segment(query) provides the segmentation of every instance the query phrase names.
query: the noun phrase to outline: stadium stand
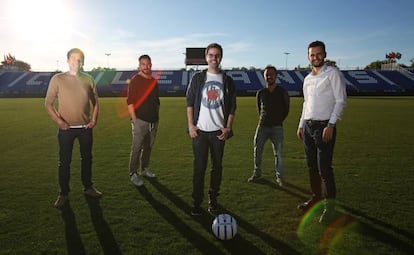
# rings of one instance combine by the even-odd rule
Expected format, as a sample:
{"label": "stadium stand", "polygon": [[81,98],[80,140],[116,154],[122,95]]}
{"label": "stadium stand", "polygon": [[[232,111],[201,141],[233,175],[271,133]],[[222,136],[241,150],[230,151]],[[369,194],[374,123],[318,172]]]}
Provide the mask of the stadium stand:
{"label": "stadium stand", "polygon": [[[347,70],[342,72],[345,76],[348,95],[414,95],[414,73],[406,70]],[[42,97],[45,95],[50,79],[56,72],[30,72],[0,71],[0,97]],[[98,92],[100,96],[116,96],[125,95],[127,80],[137,71],[110,71],[104,72],[99,71],[95,72],[88,72],[93,76],[98,87]],[[161,96],[184,96],[188,84],[192,76],[194,71],[180,70],[159,70],[154,72],[154,76],[158,78],[160,91]],[[238,91],[238,95],[243,96],[255,95],[256,91],[264,86],[265,84],[261,70],[225,70],[234,80]],[[301,96],[303,79],[308,73],[308,71],[286,70],[279,70],[277,83],[286,88],[291,96]]]}
{"label": "stadium stand", "polygon": [[395,83],[401,85],[402,89],[411,91],[414,90],[414,73],[409,71],[403,70],[398,70],[396,71],[383,71],[382,74],[390,80],[394,81]]}

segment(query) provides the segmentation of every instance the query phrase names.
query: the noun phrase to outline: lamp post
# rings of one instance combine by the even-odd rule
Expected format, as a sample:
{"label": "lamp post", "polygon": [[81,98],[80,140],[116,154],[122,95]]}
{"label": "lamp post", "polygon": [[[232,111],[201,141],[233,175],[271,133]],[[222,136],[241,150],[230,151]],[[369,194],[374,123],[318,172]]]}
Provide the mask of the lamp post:
{"label": "lamp post", "polygon": [[287,71],[288,67],[287,69],[288,63],[288,55],[291,53],[287,52],[284,52],[284,53],[286,56],[285,68]]}
{"label": "lamp post", "polygon": [[107,57],[107,67],[109,70],[109,55],[110,57],[111,53],[105,53],[105,54]]}

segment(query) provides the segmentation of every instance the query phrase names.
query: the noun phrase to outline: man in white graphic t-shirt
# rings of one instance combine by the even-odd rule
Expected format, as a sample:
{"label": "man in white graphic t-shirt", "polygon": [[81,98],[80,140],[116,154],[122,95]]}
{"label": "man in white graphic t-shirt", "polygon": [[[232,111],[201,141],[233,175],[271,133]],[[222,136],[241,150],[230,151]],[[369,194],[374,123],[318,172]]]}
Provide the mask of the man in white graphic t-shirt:
{"label": "man in white graphic t-shirt", "polygon": [[236,109],[236,92],[234,82],[231,77],[227,76],[220,68],[223,52],[221,45],[214,43],[208,45],[205,51],[205,57],[208,64],[208,69],[194,74],[187,89],[187,112],[188,128],[189,134],[192,139],[194,158],[193,187],[192,195],[193,201],[192,215],[202,215],[201,204],[204,197],[204,179],[208,160],[209,150],[211,155],[211,163],[212,167],[210,176],[209,197],[209,205],[208,210],[213,213],[217,213],[218,209],[217,197],[219,193],[222,175],[222,163],[225,141],[233,135],[232,128],[231,130]]}

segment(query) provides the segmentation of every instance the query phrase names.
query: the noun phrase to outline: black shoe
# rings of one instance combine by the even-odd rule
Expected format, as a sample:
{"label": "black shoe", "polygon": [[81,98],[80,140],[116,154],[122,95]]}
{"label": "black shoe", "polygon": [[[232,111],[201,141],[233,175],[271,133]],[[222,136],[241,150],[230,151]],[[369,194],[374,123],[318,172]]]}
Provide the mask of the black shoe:
{"label": "black shoe", "polygon": [[298,205],[297,208],[298,209],[306,212],[307,211],[317,203],[321,200],[320,199],[312,198],[311,199],[303,203]]}
{"label": "black shoe", "polygon": [[210,213],[214,214],[218,212],[218,207],[217,206],[209,205],[208,210]]}
{"label": "black shoe", "polygon": [[214,200],[210,200],[208,210],[209,212],[214,214],[218,212],[218,205],[217,200],[213,199]]}
{"label": "black shoe", "polygon": [[216,214],[218,212],[218,208],[209,206],[208,211],[213,214]]}
{"label": "black shoe", "polygon": [[202,215],[202,211],[200,207],[193,207],[191,210],[191,215],[195,216],[199,216]]}

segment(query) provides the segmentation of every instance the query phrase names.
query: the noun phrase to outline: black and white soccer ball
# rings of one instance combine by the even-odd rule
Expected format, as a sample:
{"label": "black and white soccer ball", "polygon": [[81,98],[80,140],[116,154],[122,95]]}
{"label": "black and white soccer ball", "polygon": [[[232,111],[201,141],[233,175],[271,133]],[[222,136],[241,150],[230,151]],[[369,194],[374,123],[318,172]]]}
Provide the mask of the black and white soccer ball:
{"label": "black and white soccer ball", "polygon": [[237,232],[237,222],[234,217],[228,214],[220,214],[216,216],[217,217],[213,220],[212,227],[212,231],[213,233],[218,239],[223,240],[229,240],[235,237],[235,236]]}

